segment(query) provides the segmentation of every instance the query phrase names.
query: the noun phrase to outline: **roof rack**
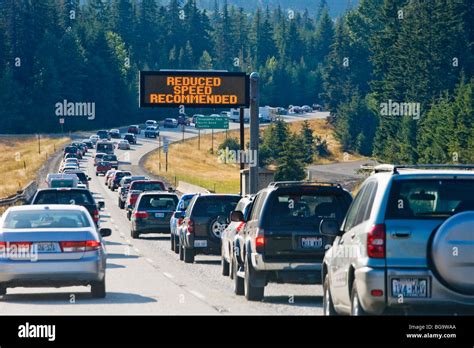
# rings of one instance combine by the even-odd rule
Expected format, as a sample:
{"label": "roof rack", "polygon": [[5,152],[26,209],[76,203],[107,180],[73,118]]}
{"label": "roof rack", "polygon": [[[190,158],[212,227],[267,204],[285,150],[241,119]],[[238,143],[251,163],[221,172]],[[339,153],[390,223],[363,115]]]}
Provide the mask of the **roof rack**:
{"label": "roof rack", "polygon": [[326,182],[312,181],[279,181],[275,182],[271,182],[268,186],[269,188],[274,187],[294,186],[295,185],[310,185],[327,186],[331,186],[339,188],[342,188],[341,184],[337,183]]}
{"label": "roof rack", "polygon": [[398,170],[401,169],[447,169],[470,170],[474,170],[474,165],[466,165],[460,164],[461,165],[446,164],[428,164],[406,165],[381,164],[373,168],[374,173],[387,172],[392,172],[392,174],[399,174]]}

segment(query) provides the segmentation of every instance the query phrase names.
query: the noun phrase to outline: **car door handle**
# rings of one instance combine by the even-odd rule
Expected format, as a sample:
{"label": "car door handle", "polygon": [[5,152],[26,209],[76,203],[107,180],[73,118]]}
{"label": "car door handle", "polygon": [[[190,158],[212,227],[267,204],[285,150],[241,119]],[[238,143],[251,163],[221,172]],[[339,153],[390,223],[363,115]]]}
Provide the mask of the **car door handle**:
{"label": "car door handle", "polygon": [[355,238],[356,234],[354,233],[352,233],[350,237],[351,239],[351,240]]}
{"label": "car door handle", "polygon": [[392,238],[407,238],[411,236],[411,231],[396,231],[391,233]]}

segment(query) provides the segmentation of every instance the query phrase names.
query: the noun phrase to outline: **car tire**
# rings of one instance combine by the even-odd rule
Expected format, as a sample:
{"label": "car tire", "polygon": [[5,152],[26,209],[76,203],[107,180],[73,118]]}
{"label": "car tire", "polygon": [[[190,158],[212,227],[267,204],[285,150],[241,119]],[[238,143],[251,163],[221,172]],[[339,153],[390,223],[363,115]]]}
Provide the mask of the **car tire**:
{"label": "car tire", "polygon": [[327,273],[324,280],[323,289],[323,314],[326,316],[333,316],[338,315],[334,307],[333,301],[332,300],[332,296],[330,290],[329,281],[329,277]]}
{"label": "car tire", "polygon": [[184,259],[184,251],[182,246],[180,242],[179,247],[179,258],[182,262]]}
{"label": "car tire", "polygon": [[174,251],[177,255],[179,252],[179,238],[175,236],[172,236],[173,239],[174,237]]}
{"label": "car tire", "polygon": [[352,286],[351,297],[351,316],[364,316],[368,314],[365,311],[362,307],[360,303],[359,297],[355,281],[354,281]]}
{"label": "car tire", "polygon": [[134,239],[138,239],[140,235],[141,234],[137,231],[135,231],[131,230],[131,237]]}
{"label": "car tire", "polygon": [[232,254],[230,255],[231,259],[229,270],[229,277],[232,281],[234,278],[234,270],[236,266],[235,267],[234,259],[232,255]]}
{"label": "car tire", "polygon": [[105,277],[103,280],[99,282],[95,282],[91,284],[91,293],[93,298],[105,298],[106,296],[106,290]]}
{"label": "car tire", "polygon": [[124,209],[125,207],[125,202],[124,202],[120,200],[119,201],[119,207],[120,209]]}
{"label": "car tire", "polygon": [[170,240],[171,250],[174,251],[175,249],[175,239],[172,233],[170,236]]}
{"label": "car tire", "polygon": [[238,276],[237,272],[239,268],[234,256],[232,263],[233,261],[233,267],[234,289],[234,293],[237,295],[241,296],[245,294],[245,288],[244,279]]}
{"label": "car tire", "polygon": [[194,263],[195,256],[194,249],[188,248],[187,249],[184,245],[183,249],[184,257],[184,262],[187,263]]}
{"label": "car tire", "polygon": [[244,267],[245,267],[244,290],[246,299],[249,301],[260,301],[263,299],[264,295],[264,287],[257,287],[252,285],[250,279],[253,275],[255,272],[248,258],[246,258]]}
{"label": "car tire", "polygon": [[7,293],[7,287],[0,285],[0,296],[5,296]]}
{"label": "car tire", "polygon": [[229,272],[230,266],[229,262],[226,261],[224,256],[222,253],[221,257],[222,275],[225,276],[229,276]]}
{"label": "car tire", "polygon": [[131,220],[131,212],[129,211],[127,211],[127,219],[130,220]]}

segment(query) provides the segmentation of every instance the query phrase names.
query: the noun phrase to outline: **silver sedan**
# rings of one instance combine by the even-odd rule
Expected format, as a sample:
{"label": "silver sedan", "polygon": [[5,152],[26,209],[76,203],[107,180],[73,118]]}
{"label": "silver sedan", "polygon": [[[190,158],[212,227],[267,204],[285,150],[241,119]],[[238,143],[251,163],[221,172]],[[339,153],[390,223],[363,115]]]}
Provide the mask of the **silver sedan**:
{"label": "silver sedan", "polygon": [[24,206],[11,207],[0,217],[0,295],[6,295],[7,288],[20,287],[51,287],[74,286],[91,286],[92,296],[96,298],[106,297],[105,279],[107,255],[104,242],[102,238],[111,235],[111,229],[97,229],[88,212],[84,207],[72,205],[26,205]]}

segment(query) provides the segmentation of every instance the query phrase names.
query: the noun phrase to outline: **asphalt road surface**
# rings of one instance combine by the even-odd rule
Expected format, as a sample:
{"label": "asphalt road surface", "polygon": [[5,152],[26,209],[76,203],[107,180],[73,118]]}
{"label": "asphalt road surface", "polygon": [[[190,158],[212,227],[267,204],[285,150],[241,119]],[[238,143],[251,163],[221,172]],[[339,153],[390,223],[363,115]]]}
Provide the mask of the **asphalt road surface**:
{"label": "asphalt road surface", "polygon": [[[104,299],[92,299],[89,287],[47,288],[20,288],[8,289],[8,293],[0,302],[0,312],[5,315],[107,315],[111,314],[134,315],[189,315],[196,314],[213,315],[226,314],[271,315],[275,314],[288,315],[322,315],[322,287],[317,285],[269,284],[265,290],[265,299],[261,302],[247,302],[244,297],[233,295],[233,282],[227,277],[221,275],[220,257],[199,255],[194,264],[184,264],[170,249],[169,234],[152,234],[143,236],[137,240],[133,240],[130,235],[130,225],[124,210],[119,209],[117,204],[118,194],[105,187],[103,176],[96,177],[91,159],[94,151],[90,151],[81,164],[91,177],[90,188],[96,197],[105,201],[105,208],[101,213],[101,227],[110,227],[114,230],[111,237],[106,238],[108,257],[106,283],[108,296]],[[135,172],[140,171],[138,164],[141,157],[157,147],[158,141],[154,139],[144,139],[141,135],[138,145],[132,147],[131,151],[116,151],[121,161],[119,169],[130,169]],[[182,134],[179,129],[171,130],[162,129],[161,134],[171,142],[181,140]],[[185,134],[186,138],[196,136],[196,131],[192,129]],[[302,119],[302,117],[287,117],[289,121]],[[237,128],[239,124],[231,124],[231,128]]]}

